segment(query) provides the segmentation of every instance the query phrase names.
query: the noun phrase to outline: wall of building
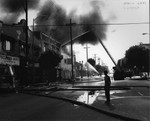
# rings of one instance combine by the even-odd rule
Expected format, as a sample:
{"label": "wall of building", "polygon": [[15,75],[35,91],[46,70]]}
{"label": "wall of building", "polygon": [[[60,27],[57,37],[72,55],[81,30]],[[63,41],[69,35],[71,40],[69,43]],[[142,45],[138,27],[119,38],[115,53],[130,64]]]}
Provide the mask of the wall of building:
{"label": "wall of building", "polygon": [[[48,50],[57,51],[60,55],[59,48],[59,43],[55,40],[52,38],[47,36],[47,39],[43,38],[42,36],[42,32],[39,33],[39,38],[33,34],[33,33],[29,28],[28,33],[28,67],[29,65],[28,69],[24,66],[26,66],[26,41],[25,24],[25,20],[21,20],[19,23],[10,25],[0,22],[0,55],[4,55],[5,56],[5,61],[9,61],[11,60],[7,58],[9,57],[13,59],[14,57],[18,57],[20,62],[19,61],[19,65],[16,65],[22,67],[19,69],[25,71],[23,70],[29,71],[30,69],[30,73],[31,77],[33,73],[32,74],[33,70],[35,73],[35,69],[32,70],[30,67],[39,67],[38,60],[41,54]],[[45,42],[48,45],[46,50],[44,52]],[[0,61],[4,60],[4,59],[0,59]],[[0,58],[4,57],[2,56],[0,56]],[[22,72],[21,76],[23,74]],[[27,73],[29,74],[28,72],[25,73]],[[53,40],[53,44],[52,42]],[[55,43],[57,44],[54,44]]]}
{"label": "wall of building", "polygon": [[71,57],[62,50],[61,51],[61,55],[63,56],[63,60],[62,58],[60,65],[62,78],[67,79],[71,79]]}

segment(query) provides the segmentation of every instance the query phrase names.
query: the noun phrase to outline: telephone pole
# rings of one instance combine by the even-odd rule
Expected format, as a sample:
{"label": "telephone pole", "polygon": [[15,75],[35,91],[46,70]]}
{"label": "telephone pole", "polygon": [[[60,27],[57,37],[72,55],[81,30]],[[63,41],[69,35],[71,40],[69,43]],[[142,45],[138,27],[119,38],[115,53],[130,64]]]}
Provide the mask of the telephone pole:
{"label": "telephone pole", "polygon": [[87,43],[85,48],[84,46],[84,49],[86,49],[86,56],[88,62],[88,50],[90,47],[89,48]]}
{"label": "telephone pole", "polygon": [[[87,43],[86,42],[86,47],[83,48],[86,49],[86,53],[87,63],[88,61],[88,50],[90,47],[89,48]],[[87,65],[87,75],[89,78],[89,72],[88,71],[89,69]]]}
{"label": "telephone pole", "polygon": [[72,69],[71,73],[72,71],[72,76],[71,77],[73,82],[74,77],[73,64],[73,47],[72,34],[72,26],[76,24],[71,22],[73,21],[70,19],[70,23],[65,25],[70,26],[70,33],[71,47],[71,61]]}
{"label": "telephone pole", "polygon": [[25,3],[26,5],[25,6],[26,20],[26,30],[25,28],[26,34],[26,65],[27,67],[28,59],[28,1],[26,0]]}
{"label": "telephone pole", "polygon": [[94,54],[94,55],[95,65],[96,63],[96,55],[98,54]]}
{"label": "telephone pole", "polygon": [[101,60],[102,59],[98,58],[98,64],[101,65]]}

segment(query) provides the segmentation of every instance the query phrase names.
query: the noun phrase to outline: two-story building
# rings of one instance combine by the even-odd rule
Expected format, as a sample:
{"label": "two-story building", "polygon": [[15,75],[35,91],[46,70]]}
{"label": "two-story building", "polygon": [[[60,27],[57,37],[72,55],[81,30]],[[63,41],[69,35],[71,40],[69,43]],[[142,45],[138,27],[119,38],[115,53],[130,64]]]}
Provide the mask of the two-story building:
{"label": "two-story building", "polygon": [[[38,72],[40,72],[39,65],[39,58],[41,55],[43,53],[49,50],[54,52],[60,54],[59,50],[60,44],[59,42],[45,34],[39,31],[32,32],[29,28],[28,31],[28,42],[25,41],[27,41],[26,36],[26,22],[25,20],[21,20],[19,23],[15,24],[10,24],[12,25],[6,24],[0,21],[0,73],[7,69],[9,74],[8,82],[10,82],[10,80],[14,80],[16,79],[20,81],[21,79],[23,82],[23,83],[30,80],[30,81],[34,80],[34,74],[37,78],[38,75],[35,68],[38,68]],[[7,76],[1,74],[1,76],[3,79],[4,82],[6,77]],[[26,49],[28,49],[28,55],[26,55]],[[13,77],[13,79],[9,79],[12,77]]]}

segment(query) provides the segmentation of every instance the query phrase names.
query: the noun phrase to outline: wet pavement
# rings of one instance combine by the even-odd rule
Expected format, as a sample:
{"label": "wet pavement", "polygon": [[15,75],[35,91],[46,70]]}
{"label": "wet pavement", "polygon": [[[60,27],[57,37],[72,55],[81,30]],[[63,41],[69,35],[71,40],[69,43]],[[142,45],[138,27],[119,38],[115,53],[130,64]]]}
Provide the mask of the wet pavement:
{"label": "wet pavement", "polygon": [[121,98],[117,98],[111,99],[111,103],[110,105],[104,104],[104,100],[103,102],[100,97],[100,100],[98,97],[98,101],[94,103],[93,102],[93,106],[98,108],[101,109],[108,111],[114,114],[118,114],[122,116],[129,117],[135,119],[137,119],[143,121],[149,121],[150,119],[150,97],[125,97]]}
{"label": "wet pavement", "polygon": [[[125,87],[129,87],[131,88],[119,90],[121,89],[112,90],[110,91],[111,97],[111,104],[105,104],[105,100],[104,90],[102,89],[97,90],[96,88],[99,87],[104,86],[104,81],[100,79],[86,79],[82,80],[79,80],[75,83],[58,83],[55,85],[49,85],[37,86],[33,87],[33,86],[26,87],[26,91],[27,90],[33,89],[32,92],[37,93],[45,96],[53,96],[61,98],[68,99],[73,101],[80,102],[89,106],[95,110],[101,111],[110,115],[118,117],[119,116],[122,118],[129,118],[130,120],[134,120],[149,121],[150,119],[150,115],[149,117],[150,111],[150,85],[150,81],[148,80],[122,80],[116,81],[112,80],[112,86]],[[76,86],[77,88],[78,86],[89,87],[89,88],[93,87],[97,87],[95,88],[96,89],[84,91],[86,90],[76,90]],[[74,104],[74,109],[81,108],[81,106],[77,103],[78,104]],[[38,89],[40,91],[35,91],[34,89]],[[66,90],[59,90],[57,89],[62,89],[62,88]],[[40,90],[44,89],[41,92]],[[46,92],[45,88],[46,89],[48,90]]]}
{"label": "wet pavement", "polygon": [[[49,94],[51,95],[65,98],[69,98],[69,99],[84,103],[102,111],[111,113],[111,115],[119,115],[122,117],[126,117],[143,121],[149,121],[150,117],[149,118],[150,104],[150,97],[148,96],[135,96],[137,95],[127,96],[125,89],[124,91],[117,90],[115,91],[111,91],[111,104],[109,105],[105,104],[105,98],[104,91],[97,91],[93,92],[87,91],[68,91],[64,93],[65,92],[54,92]],[[79,105],[75,105],[74,104],[75,108],[79,108],[81,106]],[[48,91],[47,94],[48,95],[49,95]]]}
{"label": "wet pavement", "polygon": [[[76,101],[81,102],[96,108],[105,112],[113,113],[111,114],[113,115],[119,115],[124,117],[128,117],[132,119],[144,121],[149,121],[150,119],[150,115],[149,117],[150,111],[150,93],[149,95],[150,89],[150,81],[146,80],[121,80],[119,81],[112,81],[112,86],[126,86],[130,87],[130,89],[118,90],[112,90],[110,91],[111,97],[111,104],[109,105],[105,104],[105,100],[104,90],[82,91],[75,91],[77,90],[68,91],[62,92],[64,91],[58,91],[50,93],[50,95],[54,95],[59,97],[68,98]],[[84,83],[74,83],[73,86],[91,86],[91,87],[96,85],[97,86],[103,86],[105,82],[101,81],[94,80],[93,83],[88,83],[89,80],[84,80]],[[75,105],[76,108],[80,107],[78,106],[80,105]],[[49,95],[49,92],[47,92],[47,95]],[[67,88],[72,88],[71,86]]]}
{"label": "wet pavement", "polygon": [[0,121],[124,121],[110,115],[106,115],[105,113],[94,110],[90,107],[90,108],[86,106],[80,105],[80,107],[75,106],[80,104],[77,104],[72,101],[63,100],[56,98],[41,96],[33,95],[29,94],[19,93],[17,94],[13,93],[11,94],[10,93],[6,94],[0,95],[0,108],[1,106],[0,115]]}

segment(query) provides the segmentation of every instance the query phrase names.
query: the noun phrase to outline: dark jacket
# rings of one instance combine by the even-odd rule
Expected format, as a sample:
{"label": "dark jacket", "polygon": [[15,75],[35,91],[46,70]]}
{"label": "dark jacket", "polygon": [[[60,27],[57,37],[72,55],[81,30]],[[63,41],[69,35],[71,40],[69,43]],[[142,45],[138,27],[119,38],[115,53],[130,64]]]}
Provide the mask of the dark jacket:
{"label": "dark jacket", "polygon": [[104,78],[105,82],[105,89],[109,89],[111,84],[111,81],[109,76],[107,74]]}

